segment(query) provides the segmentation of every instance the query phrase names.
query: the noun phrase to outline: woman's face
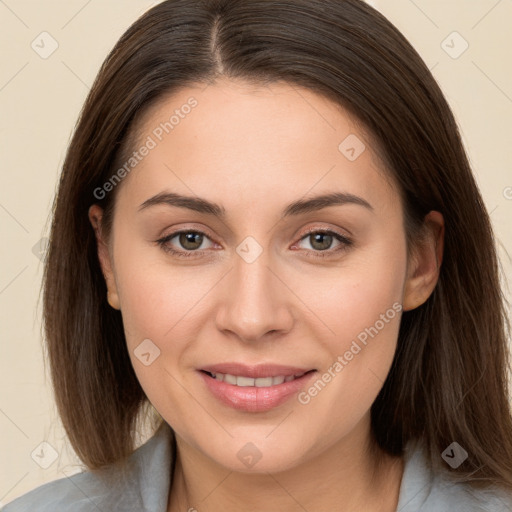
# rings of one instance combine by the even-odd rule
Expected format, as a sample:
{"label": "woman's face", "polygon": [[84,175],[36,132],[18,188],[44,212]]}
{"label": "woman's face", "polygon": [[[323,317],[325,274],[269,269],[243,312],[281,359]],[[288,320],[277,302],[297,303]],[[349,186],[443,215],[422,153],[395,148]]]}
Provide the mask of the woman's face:
{"label": "woman's face", "polygon": [[[239,471],[283,471],[334,447],[359,448],[369,434],[370,409],[388,373],[395,351],[408,271],[402,208],[398,193],[386,178],[366,136],[343,110],[309,90],[281,83],[257,89],[242,82],[220,81],[205,88],[204,84],[182,90],[149,110],[144,117],[132,161],[118,191],[109,253],[99,253],[110,288],[111,302],[121,308],[129,353],[136,373],[149,400],[187,446],[227,468]],[[314,201],[315,197],[337,194],[337,201]],[[205,372],[221,374],[216,380]]]}

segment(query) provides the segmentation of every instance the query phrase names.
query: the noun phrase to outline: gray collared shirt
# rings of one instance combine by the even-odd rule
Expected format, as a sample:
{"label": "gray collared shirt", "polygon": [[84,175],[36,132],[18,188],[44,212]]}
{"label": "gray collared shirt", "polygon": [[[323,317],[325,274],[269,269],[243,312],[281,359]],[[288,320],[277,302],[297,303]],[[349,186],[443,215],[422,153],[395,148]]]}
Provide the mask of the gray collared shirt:
{"label": "gray collared shirt", "polygon": [[[167,512],[167,507],[173,460],[175,455],[176,445],[169,426],[164,422],[154,436],[136,450],[129,459],[131,465],[124,471],[110,469],[99,472],[87,471],[46,483],[5,505],[0,512],[133,512]],[[484,491],[473,489],[467,484],[453,484],[440,474],[432,474],[417,443],[411,443],[406,447],[404,472],[401,485],[397,512],[512,512],[512,495],[496,489]]]}

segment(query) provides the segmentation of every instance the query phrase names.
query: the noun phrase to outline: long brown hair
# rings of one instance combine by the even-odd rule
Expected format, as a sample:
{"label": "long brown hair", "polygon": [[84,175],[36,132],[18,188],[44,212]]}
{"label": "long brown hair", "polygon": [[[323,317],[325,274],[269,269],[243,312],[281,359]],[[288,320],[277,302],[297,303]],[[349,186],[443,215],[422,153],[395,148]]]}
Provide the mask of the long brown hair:
{"label": "long brown hair", "polygon": [[427,303],[403,314],[394,362],[382,389],[371,408],[373,439],[387,454],[401,455],[408,440],[423,439],[432,466],[440,470],[446,466],[440,454],[456,440],[470,455],[450,476],[476,486],[496,483],[512,489],[512,424],[507,377],[510,356],[507,350],[508,321],[499,280],[499,267],[490,220],[474,178],[452,113],[429,69],[403,35],[378,12],[360,0],[216,0],[209,1],[167,0],[153,7],[127,30],[105,60],[84,105],[65,159],[55,204],[44,278],[44,327],[57,407],[74,450],[91,471],[122,460],[133,451],[138,422],[146,419],[148,401],[136,377],[128,355],[120,312],[110,308],[106,300],[106,287],[98,261],[95,236],[86,212],[93,202],[104,208],[104,236],[110,232],[116,194],[122,183],[100,200],[95,191],[110,179],[133,145],[137,119],[155,102],[188,85],[213,82],[221,76],[262,84],[283,81],[307,88],[343,106],[369,131],[375,149],[401,193],[408,248],[418,235],[425,215],[433,209],[442,213],[445,220],[445,251],[439,281]]}

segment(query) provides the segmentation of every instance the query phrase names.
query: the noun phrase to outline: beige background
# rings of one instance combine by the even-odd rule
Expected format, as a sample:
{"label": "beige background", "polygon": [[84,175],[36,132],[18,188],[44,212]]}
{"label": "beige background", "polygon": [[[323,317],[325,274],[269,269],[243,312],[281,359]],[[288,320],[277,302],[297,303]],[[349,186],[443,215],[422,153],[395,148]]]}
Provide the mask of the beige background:
{"label": "beige background", "polygon": [[[0,43],[2,64],[0,70],[0,137],[1,141],[0,202],[0,309],[2,332],[0,367],[0,503],[5,503],[41,484],[77,471],[80,467],[67,442],[56,413],[43,363],[40,329],[41,310],[38,298],[43,268],[34,248],[47,233],[46,222],[67,143],[85,97],[104,58],[125,29],[142,13],[157,2],[146,0],[78,0],[56,1],[0,0]],[[512,0],[381,0],[371,2],[405,34],[433,71],[456,115],[485,200],[501,244],[500,255],[507,280],[511,283],[512,263],[506,252],[512,253],[512,64],[510,58],[512,43]],[[31,48],[32,40],[37,44],[44,30],[59,44],[57,50],[45,60]],[[466,40],[469,48],[457,58],[451,58],[463,48]],[[45,470],[35,461],[52,464]],[[51,48],[48,38],[44,48]]]}

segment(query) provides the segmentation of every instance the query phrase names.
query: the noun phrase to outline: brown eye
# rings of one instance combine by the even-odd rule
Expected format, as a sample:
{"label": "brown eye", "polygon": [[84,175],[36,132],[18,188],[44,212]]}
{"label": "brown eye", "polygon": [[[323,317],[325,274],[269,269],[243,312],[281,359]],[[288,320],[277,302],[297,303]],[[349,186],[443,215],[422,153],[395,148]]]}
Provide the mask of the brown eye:
{"label": "brown eye", "polygon": [[[156,241],[156,242],[164,251],[180,257],[191,257],[199,255],[203,252],[203,249],[199,249],[203,243],[205,239],[209,240],[209,238],[206,234],[199,231],[191,230],[183,230],[174,232]],[[177,242],[171,243],[171,241],[177,237]]]}
{"label": "brown eye", "polygon": [[332,244],[334,237],[331,235],[324,233],[317,233],[315,234],[310,234],[309,236],[311,243],[312,247],[316,250],[320,250],[321,251],[329,249]]}
{"label": "brown eye", "polygon": [[178,239],[181,246],[182,247],[189,250],[197,250],[201,245],[203,240],[203,236],[201,233],[193,232],[183,232],[178,235]]}
{"label": "brown eye", "polygon": [[[346,250],[353,245],[353,242],[345,236],[339,233],[329,230],[312,229],[298,241],[308,240],[312,249],[306,248],[307,251],[318,257],[326,257],[337,254],[340,251]],[[332,247],[334,240],[339,243],[332,249]]]}

